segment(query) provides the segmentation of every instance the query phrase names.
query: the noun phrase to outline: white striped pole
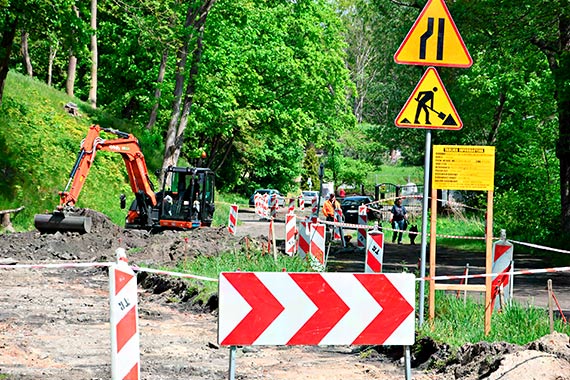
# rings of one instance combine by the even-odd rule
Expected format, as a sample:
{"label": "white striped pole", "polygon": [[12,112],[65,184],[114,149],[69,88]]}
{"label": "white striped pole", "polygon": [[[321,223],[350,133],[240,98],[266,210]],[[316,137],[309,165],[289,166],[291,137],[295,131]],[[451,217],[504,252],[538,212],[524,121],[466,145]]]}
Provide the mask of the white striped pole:
{"label": "white striped pole", "polygon": [[140,380],[140,360],[137,303],[137,279],[135,274],[129,266],[124,248],[118,248],[116,252],[117,256],[117,263],[110,266],[109,271],[110,299],[111,353],[111,362],[112,380]]}
{"label": "white striped pole", "polygon": [[233,203],[230,207],[229,217],[228,224],[228,230],[230,234],[235,235],[238,217],[238,205]]}
{"label": "white striped pole", "polygon": [[[357,246],[360,247],[366,247],[367,229],[365,228],[358,228],[357,231]],[[358,216],[358,224],[361,225],[367,225],[367,206],[365,205],[361,205],[360,207],[359,205]]]}
{"label": "white striped pole", "polygon": [[285,241],[285,251],[289,256],[293,256],[296,252],[296,245],[297,247],[296,240],[297,233],[296,222],[296,215],[292,213],[288,213],[286,216]]}

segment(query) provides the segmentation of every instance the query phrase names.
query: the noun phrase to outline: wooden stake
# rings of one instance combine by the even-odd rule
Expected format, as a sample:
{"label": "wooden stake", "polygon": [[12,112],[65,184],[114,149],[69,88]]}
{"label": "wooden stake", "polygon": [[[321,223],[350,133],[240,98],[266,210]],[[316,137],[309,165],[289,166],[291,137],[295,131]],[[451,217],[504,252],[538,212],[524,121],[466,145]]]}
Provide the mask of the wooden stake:
{"label": "wooden stake", "polygon": [[552,285],[552,281],[550,278],[547,282],[548,294],[548,308],[549,312],[550,330],[551,335],[554,331],[554,327],[553,308],[553,301],[552,303],[553,296]]}

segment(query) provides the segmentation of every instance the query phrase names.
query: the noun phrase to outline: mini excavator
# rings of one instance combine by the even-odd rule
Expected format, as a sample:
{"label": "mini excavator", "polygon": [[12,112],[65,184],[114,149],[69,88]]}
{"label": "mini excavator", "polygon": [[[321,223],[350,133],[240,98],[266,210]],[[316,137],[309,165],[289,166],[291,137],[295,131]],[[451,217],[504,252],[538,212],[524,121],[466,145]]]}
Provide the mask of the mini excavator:
{"label": "mini excavator", "polygon": [[[60,202],[52,214],[36,214],[34,220],[35,228],[42,233],[68,232],[90,233],[93,221],[90,216],[82,215],[75,206],[82,188],[93,164],[97,150],[115,152],[121,155],[125,164],[132,191],[135,197],[126,215],[125,228],[132,229],[140,229],[156,232],[164,230],[186,230],[211,225],[214,211],[214,172],[208,168],[178,167],[171,166],[166,169],[161,190],[156,193],[149,177],[145,160],[137,139],[131,134],[108,128],[103,128],[98,125],[92,125],[83,141],[65,189],[59,193]],[[102,131],[118,137],[111,139],[103,139],[100,135]],[[120,206],[124,209],[126,205],[126,195],[120,194]]]}

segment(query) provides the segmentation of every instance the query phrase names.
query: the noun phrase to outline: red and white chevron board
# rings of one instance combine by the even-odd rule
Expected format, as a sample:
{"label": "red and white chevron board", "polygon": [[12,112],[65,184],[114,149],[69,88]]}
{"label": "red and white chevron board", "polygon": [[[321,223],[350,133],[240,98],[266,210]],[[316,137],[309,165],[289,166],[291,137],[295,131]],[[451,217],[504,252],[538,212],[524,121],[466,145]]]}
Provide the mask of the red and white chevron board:
{"label": "red and white chevron board", "polygon": [[238,216],[238,205],[233,203],[230,207],[229,217],[228,224],[228,230],[230,234],[235,235]]}
{"label": "red and white chevron board", "polygon": [[289,255],[289,256],[293,256],[296,252],[296,246],[297,248],[296,239],[297,235],[296,218],[295,214],[291,213],[286,214],[285,236],[285,253]]}
{"label": "red and white chevron board", "polygon": [[[367,229],[365,228],[358,228],[357,231],[357,246],[360,247],[366,247]],[[359,205],[358,216],[358,224],[361,225],[367,225],[367,206],[365,205],[361,205],[360,207]]]}
{"label": "red and white chevron board", "polygon": [[117,249],[118,264],[111,265],[109,269],[110,301],[111,351],[112,380],[136,380],[140,379],[140,359],[137,302],[137,280],[136,276],[126,261],[126,256],[123,249]]}
{"label": "red and white chevron board", "polygon": [[507,241],[498,241],[493,244],[493,256],[492,273],[497,275],[492,276],[492,290],[491,294],[492,300],[493,310],[500,310],[500,299],[498,296],[501,286],[503,289],[504,301],[508,303],[510,296],[510,290],[512,283],[512,279],[509,273],[512,269],[513,255],[513,244]]}
{"label": "red and white chevron board", "polygon": [[325,269],[325,264],[324,260],[326,243],[325,245],[326,230],[326,226],[323,224],[313,223],[310,227],[310,236],[309,259],[309,263],[312,269],[316,271],[323,272]]}
{"label": "red and white chevron board", "polygon": [[221,345],[413,345],[415,332],[415,275],[408,273],[374,274],[352,273],[229,272],[220,273],[219,286],[218,340]]}
{"label": "red and white chevron board", "polygon": [[383,258],[384,244],[384,236],[383,232],[377,231],[370,231],[368,235],[366,247],[365,273],[381,273],[382,271]]}
{"label": "red and white chevron board", "polygon": [[301,195],[299,198],[299,207],[301,211],[304,211],[305,209],[305,201],[303,197]]}
{"label": "red and white chevron board", "polygon": [[305,259],[309,253],[310,247],[310,225],[311,223],[309,217],[299,223],[298,246],[298,251],[300,259]]}

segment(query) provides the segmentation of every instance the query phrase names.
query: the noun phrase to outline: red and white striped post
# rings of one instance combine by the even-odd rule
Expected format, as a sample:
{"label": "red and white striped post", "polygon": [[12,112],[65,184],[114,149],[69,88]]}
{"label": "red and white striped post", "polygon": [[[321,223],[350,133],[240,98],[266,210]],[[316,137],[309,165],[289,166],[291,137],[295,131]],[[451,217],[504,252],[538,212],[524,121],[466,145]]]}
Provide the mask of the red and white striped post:
{"label": "red and white striped post", "polygon": [[310,265],[315,271],[324,272],[325,268],[325,239],[326,229],[324,224],[311,224],[310,240],[309,261]]}
{"label": "red and white striped post", "polygon": [[310,251],[310,227],[311,223],[309,218],[305,218],[307,219],[301,221],[299,225],[298,244],[298,251],[300,259],[305,259]]}
{"label": "red and white striped post", "polygon": [[368,235],[366,248],[365,273],[381,273],[382,271],[383,260],[384,240],[384,236],[383,232],[381,232],[376,229],[368,232]]}
{"label": "red and white striped post", "polygon": [[497,311],[501,309],[501,304],[500,293],[503,292],[504,300],[505,302],[509,302],[512,283],[512,277],[510,274],[513,264],[513,244],[506,240],[506,235],[505,230],[501,230],[501,240],[494,243],[492,248],[493,252],[493,256],[492,273],[497,275],[493,275],[492,280],[491,302],[493,311]]}
{"label": "red and white striped post", "polygon": [[293,197],[289,198],[289,202],[288,209],[287,213],[290,214],[294,213],[295,209],[295,199],[296,198]]}
{"label": "red and white striped post", "polygon": [[314,196],[312,200],[312,206],[311,219],[312,223],[317,223],[318,215],[318,197]]}
{"label": "red and white striped post", "polygon": [[238,217],[238,205],[233,203],[230,207],[229,217],[228,224],[228,230],[230,234],[235,235]]}
{"label": "red and white striped post", "polygon": [[111,360],[112,380],[140,380],[140,359],[137,302],[137,277],[128,264],[124,248],[118,248],[116,252],[117,256],[117,264],[110,265],[109,272],[110,296],[110,315],[111,337]]}
{"label": "red and white striped post", "polygon": [[[357,231],[357,246],[360,247],[366,247],[367,229],[365,228],[358,228]],[[358,216],[358,224],[361,225],[367,225],[367,206],[365,205],[361,205],[360,207],[359,205]]]}
{"label": "red and white striped post", "polygon": [[299,196],[299,209],[302,211],[306,210],[305,209],[305,201],[303,197],[301,196]]}
{"label": "red and white striped post", "polygon": [[297,245],[296,242],[297,233],[296,220],[296,215],[292,213],[288,213],[286,216],[285,237],[285,251],[289,256],[293,256],[296,252]]}

